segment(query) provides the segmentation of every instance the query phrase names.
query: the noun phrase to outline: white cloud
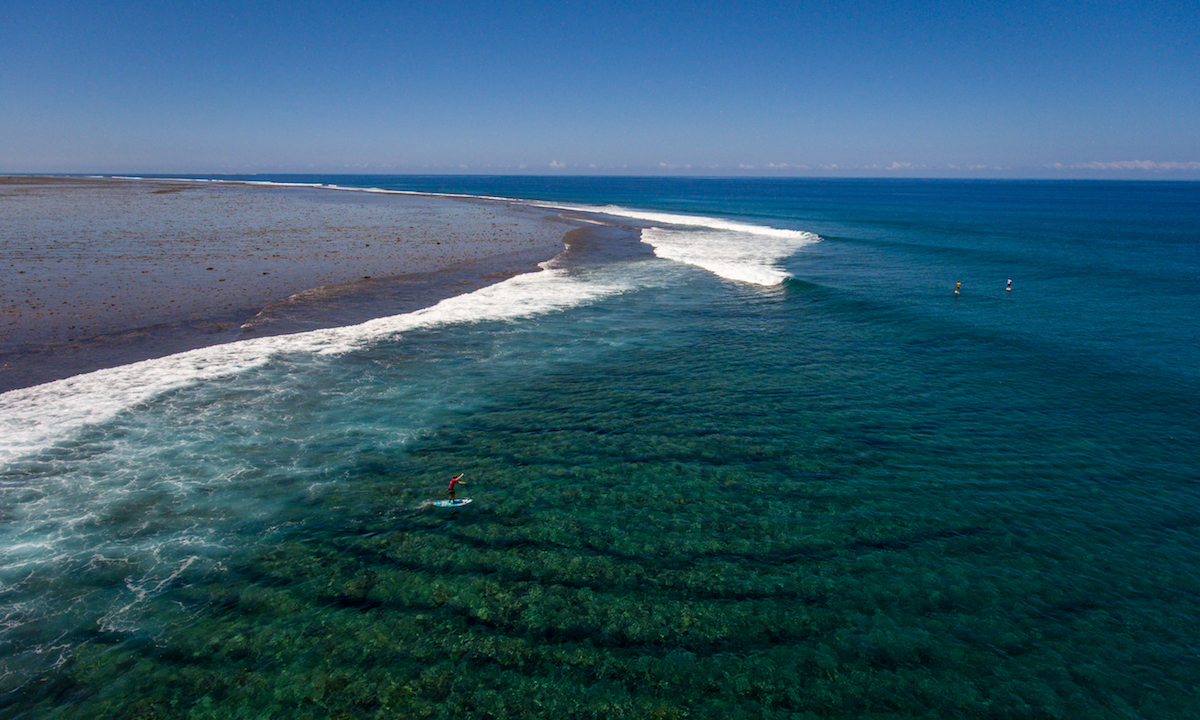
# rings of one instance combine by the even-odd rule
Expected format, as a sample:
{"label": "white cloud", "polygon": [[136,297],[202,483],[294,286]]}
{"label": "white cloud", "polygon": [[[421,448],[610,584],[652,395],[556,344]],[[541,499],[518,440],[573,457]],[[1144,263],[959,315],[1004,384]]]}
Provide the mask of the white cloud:
{"label": "white cloud", "polygon": [[1088,170],[1140,170],[1157,172],[1189,170],[1200,170],[1200,162],[1192,161],[1183,162],[1175,161],[1162,162],[1142,160],[1126,161],[1077,163],[1067,165],[1056,163],[1045,166],[1048,168],[1059,170],[1065,169]]}
{"label": "white cloud", "polygon": [[555,160],[550,163],[549,166],[556,169],[565,169],[567,164]]}

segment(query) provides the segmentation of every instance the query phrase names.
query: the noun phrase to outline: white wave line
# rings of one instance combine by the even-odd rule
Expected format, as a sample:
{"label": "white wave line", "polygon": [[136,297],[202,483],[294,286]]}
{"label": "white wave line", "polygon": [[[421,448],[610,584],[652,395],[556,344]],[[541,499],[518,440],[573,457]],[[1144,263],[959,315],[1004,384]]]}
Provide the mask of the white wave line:
{"label": "white wave line", "polygon": [[0,465],[29,454],[84,427],[109,421],[123,411],[173,390],[263,366],[281,354],[296,353],[331,356],[353,351],[373,341],[419,329],[493,321],[513,320],[559,311],[631,289],[629,285],[579,281],[563,270],[554,269],[544,262],[542,271],[519,275],[470,293],[447,298],[430,307],[404,314],[373,319],[357,325],[237,341],[91,372],[41,385],[0,394],[0,435],[6,442],[0,449]]}

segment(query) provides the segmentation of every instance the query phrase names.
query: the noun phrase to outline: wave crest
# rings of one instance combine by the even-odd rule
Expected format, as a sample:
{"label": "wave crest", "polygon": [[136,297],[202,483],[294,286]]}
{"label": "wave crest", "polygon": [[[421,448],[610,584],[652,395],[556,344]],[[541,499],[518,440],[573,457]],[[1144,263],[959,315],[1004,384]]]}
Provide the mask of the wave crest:
{"label": "wave crest", "polygon": [[778,265],[781,260],[792,255],[802,247],[820,241],[820,236],[810,232],[743,223],[710,217],[633,210],[617,206],[595,207],[576,206],[571,209],[629,218],[649,223],[653,226],[642,230],[642,240],[653,247],[657,257],[697,266],[726,279],[768,286],[779,285],[791,276]]}

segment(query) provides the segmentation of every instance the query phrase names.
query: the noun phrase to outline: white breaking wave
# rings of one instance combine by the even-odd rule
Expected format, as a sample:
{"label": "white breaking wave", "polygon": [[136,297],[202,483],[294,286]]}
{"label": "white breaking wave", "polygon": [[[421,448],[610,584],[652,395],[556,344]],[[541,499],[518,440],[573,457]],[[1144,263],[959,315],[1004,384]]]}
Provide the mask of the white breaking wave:
{"label": "white breaking wave", "polygon": [[814,241],[809,239],[775,238],[736,231],[703,229],[682,230],[678,229],[650,228],[642,231],[642,240],[653,247],[657,257],[697,266],[726,279],[766,286],[778,285],[791,276],[778,265],[778,261],[793,254],[799,247]]}
{"label": "white breaking wave", "polygon": [[[312,182],[293,182],[258,180],[235,180],[200,178],[148,178],[152,181],[163,182],[202,183],[287,188],[308,188],[337,191],[392,195],[433,197],[455,199],[498,201],[510,203],[527,203],[534,206],[538,203],[506,197],[472,194],[411,190],[402,190],[368,187],[346,186],[328,183]],[[114,179],[139,180],[147,180],[147,178],[128,176],[95,176],[100,178],[107,177]],[[545,207],[558,207],[551,204]]]}
{"label": "white breaking wave", "polygon": [[819,235],[809,232],[743,223],[708,217],[633,210],[616,206],[596,207],[551,205],[543,206],[607,214],[654,223],[654,227],[643,229],[641,235],[642,241],[652,246],[657,257],[696,266],[727,279],[767,286],[778,285],[791,276],[777,264],[797,251],[802,247],[820,241]]}
{"label": "white breaking wave", "polygon": [[86,426],[106,422],[121,412],[169,391],[258,367],[285,353],[332,355],[353,351],[371,342],[405,332],[443,326],[478,322],[512,320],[559,311],[632,289],[631,285],[582,279],[562,269],[554,269],[552,260],[539,272],[520,275],[468,294],[447,298],[433,306],[405,314],[375,319],[358,325],[238,341],[83,374],[66,379],[0,394],[0,465],[28,455]]}

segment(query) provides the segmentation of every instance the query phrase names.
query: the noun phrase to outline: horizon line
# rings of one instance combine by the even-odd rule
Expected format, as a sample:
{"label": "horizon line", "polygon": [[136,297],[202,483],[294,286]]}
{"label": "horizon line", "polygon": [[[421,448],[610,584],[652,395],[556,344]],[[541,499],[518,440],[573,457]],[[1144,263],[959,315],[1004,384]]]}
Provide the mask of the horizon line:
{"label": "horizon line", "polygon": [[66,172],[0,172],[0,177],[37,177],[135,179],[171,179],[184,180],[211,177],[298,176],[405,177],[517,177],[540,178],[629,178],[713,180],[862,180],[984,181],[1003,182],[1028,181],[1048,182],[1065,181],[1114,182],[1200,182],[1200,177],[1191,178],[1066,176],[1062,177],[1027,176],[1003,177],[987,176],[907,175],[902,176],[858,175],[754,175],[750,174],[722,175],[583,173],[491,172],[388,172],[387,171],[285,171],[213,172],[194,171],[160,172],[125,171],[121,172],[84,171]]}

